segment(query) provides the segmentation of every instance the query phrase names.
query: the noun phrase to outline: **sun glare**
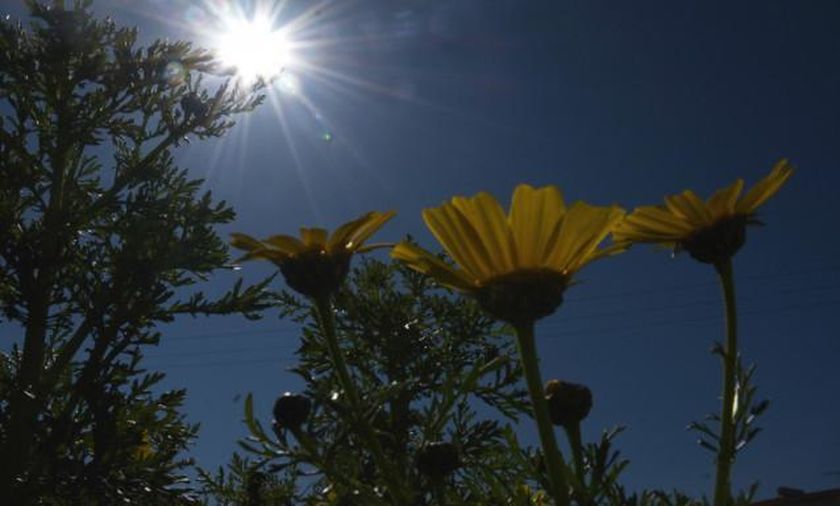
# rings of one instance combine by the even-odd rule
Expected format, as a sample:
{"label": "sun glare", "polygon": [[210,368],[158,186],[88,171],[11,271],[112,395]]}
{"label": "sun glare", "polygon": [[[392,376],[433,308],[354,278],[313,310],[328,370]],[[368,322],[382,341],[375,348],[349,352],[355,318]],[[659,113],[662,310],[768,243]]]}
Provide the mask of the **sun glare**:
{"label": "sun glare", "polygon": [[272,19],[266,16],[256,16],[252,19],[231,19],[226,21],[224,30],[218,41],[219,60],[225,65],[234,68],[239,79],[246,84],[251,83],[261,78],[268,80],[281,74],[290,62],[289,42],[282,30],[276,29],[273,25]]}

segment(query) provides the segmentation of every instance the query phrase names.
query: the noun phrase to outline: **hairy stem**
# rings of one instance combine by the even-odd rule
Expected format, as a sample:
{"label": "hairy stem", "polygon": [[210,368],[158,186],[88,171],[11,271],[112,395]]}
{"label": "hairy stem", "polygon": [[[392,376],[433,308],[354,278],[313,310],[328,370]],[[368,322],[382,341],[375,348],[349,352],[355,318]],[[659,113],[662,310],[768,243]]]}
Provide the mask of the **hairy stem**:
{"label": "hairy stem", "polygon": [[548,472],[550,484],[550,492],[558,506],[569,506],[569,494],[565,472],[565,465],[556,441],[543,388],[536,351],[533,323],[516,326],[520,356],[528,388],[537,425],[544,458]]}
{"label": "hairy stem", "polygon": [[726,326],[726,339],[722,357],[723,375],[720,438],[717,460],[714,496],[714,506],[725,506],[731,502],[731,470],[734,459],[734,422],[733,417],[736,383],[736,368],[738,352],[737,333],[737,319],[734,280],[731,259],[716,266],[721,284],[725,304]]}
{"label": "hairy stem", "polygon": [[574,423],[564,427],[569,443],[571,450],[576,473],[580,484],[582,488],[585,487],[585,468],[583,456],[583,450],[580,423]]}

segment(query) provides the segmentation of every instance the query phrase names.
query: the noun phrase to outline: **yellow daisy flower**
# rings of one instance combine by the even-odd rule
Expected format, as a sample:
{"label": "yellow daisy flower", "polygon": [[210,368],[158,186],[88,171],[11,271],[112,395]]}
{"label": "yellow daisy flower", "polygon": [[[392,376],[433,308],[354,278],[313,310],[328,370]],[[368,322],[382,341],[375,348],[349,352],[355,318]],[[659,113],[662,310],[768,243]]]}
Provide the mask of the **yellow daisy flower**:
{"label": "yellow daisy flower", "polygon": [[692,257],[704,263],[719,264],[728,260],[740,249],[745,239],[745,229],[758,208],[778,191],[793,173],[793,168],[786,159],[777,162],[770,173],[740,198],[745,181],[738,179],[731,185],[716,192],[705,202],[690,190],[674,195],[665,197],[665,205],[637,207],[614,231],[613,238],[618,243],[628,243],[639,242],[656,243],[687,250]]}
{"label": "yellow daisy flower", "polygon": [[357,219],[342,225],[330,236],[326,230],[321,228],[300,228],[300,239],[287,235],[275,235],[260,241],[245,234],[233,233],[231,243],[236,248],[248,251],[240,260],[264,259],[272,262],[279,267],[290,287],[304,295],[316,298],[326,296],[334,292],[344,280],[349,269],[349,262],[353,253],[363,253],[382,245],[363,245],[366,241],[390,219],[396,214],[392,211],[386,212],[373,211],[368,213]]}
{"label": "yellow daisy flower", "polygon": [[553,312],[562,301],[562,296],[574,273],[590,262],[623,249],[616,246],[598,247],[625,213],[619,206],[598,207],[579,201],[567,209],[558,188],[551,186],[536,189],[528,185],[520,185],[515,189],[509,213],[505,213],[498,201],[488,193],[482,192],[471,198],[457,197],[439,207],[424,209],[423,220],[458,267],[453,267],[428,251],[408,242],[399,243],[392,251],[393,257],[455,289],[473,293],[486,310],[498,318],[514,324],[532,322]]}

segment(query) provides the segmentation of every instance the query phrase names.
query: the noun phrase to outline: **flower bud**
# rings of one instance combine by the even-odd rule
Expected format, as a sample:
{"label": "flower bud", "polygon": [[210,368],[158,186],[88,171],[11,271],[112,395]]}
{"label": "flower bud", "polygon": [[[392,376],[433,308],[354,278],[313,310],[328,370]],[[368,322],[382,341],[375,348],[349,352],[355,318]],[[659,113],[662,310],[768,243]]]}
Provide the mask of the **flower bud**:
{"label": "flower bud", "polygon": [[299,427],[309,416],[311,409],[311,401],[303,395],[287,392],[276,400],[273,410],[274,420],[275,427],[279,429],[294,429]]}
{"label": "flower bud", "polygon": [[746,227],[749,217],[744,215],[737,215],[722,220],[709,227],[698,231],[690,237],[680,242],[679,247],[687,251],[695,259],[704,263],[719,265],[731,259],[744,244],[746,236]]}
{"label": "flower bud", "polygon": [[421,473],[433,479],[440,479],[445,477],[453,472],[461,466],[461,462],[458,450],[452,443],[446,442],[432,442],[427,444],[418,452],[417,459],[417,467]]}
{"label": "flower bud", "polygon": [[586,386],[557,380],[550,380],[545,386],[546,400],[549,406],[550,417],[553,424],[567,427],[580,423],[590,412],[592,405],[592,393]]}

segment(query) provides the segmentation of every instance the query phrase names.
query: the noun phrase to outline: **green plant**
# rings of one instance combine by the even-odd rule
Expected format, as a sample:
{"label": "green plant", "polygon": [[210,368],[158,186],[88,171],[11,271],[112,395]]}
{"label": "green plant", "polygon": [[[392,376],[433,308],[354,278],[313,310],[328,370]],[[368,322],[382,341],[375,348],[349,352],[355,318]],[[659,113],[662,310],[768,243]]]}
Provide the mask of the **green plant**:
{"label": "green plant", "polygon": [[251,317],[268,302],[264,284],[245,288],[239,283],[223,296],[212,300],[190,289],[228,262],[227,248],[213,228],[234,218],[233,210],[199,190],[202,183],[174,164],[172,151],[190,135],[201,139],[223,135],[233,124],[231,117],[259,105],[258,89],[241,90],[223,82],[213,91],[205,86],[202,77],[215,70],[210,55],[184,42],[157,41],[137,48],[137,30],[94,18],[89,1],[77,0],[69,9],[60,0],[48,5],[28,0],[31,25],[0,19],[0,282],[0,317],[19,333],[0,363],[0,498],[14,497],[18,504],[113,504],[127,497],[148,504],[167,504],[188,497],[182,474],[189,462],[180,457],[197,430],[179,413],[184,391],[160,393],[156,387],[163,375],[143,370],[142,349],[160,340],[156,325],[182,315],[242,313]]}

